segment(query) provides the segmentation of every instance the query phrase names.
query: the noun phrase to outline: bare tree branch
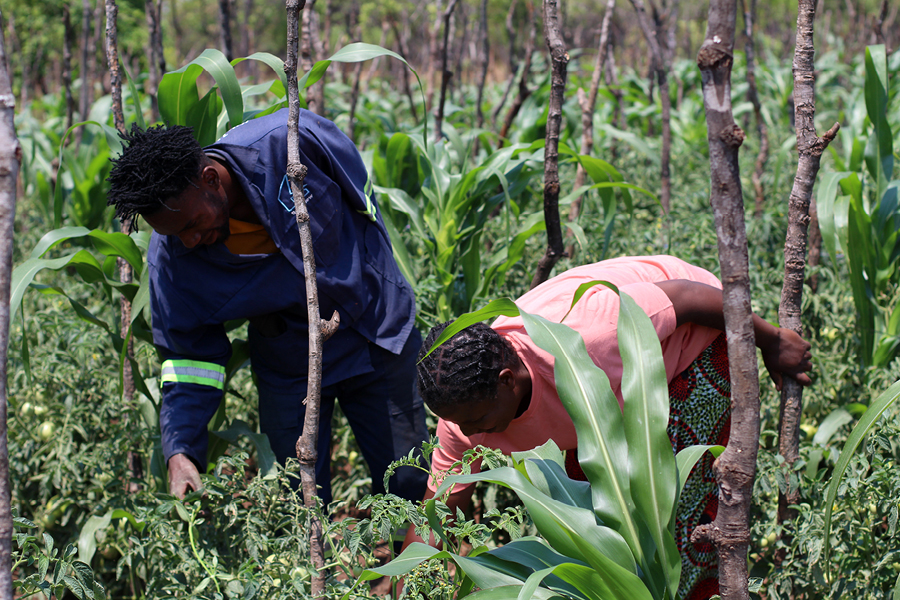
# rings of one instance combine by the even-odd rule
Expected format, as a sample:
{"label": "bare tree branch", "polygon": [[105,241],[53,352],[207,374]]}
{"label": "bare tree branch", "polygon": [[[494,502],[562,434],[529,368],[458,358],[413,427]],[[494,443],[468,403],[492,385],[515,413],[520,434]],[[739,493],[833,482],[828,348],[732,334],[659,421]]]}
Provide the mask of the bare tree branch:
{"label": "bare tree branch", "polygon": [[[795,120],[798,154],[798,165],[789,201],[789,218],[785,244],[785,274],[779,311],[780,325],[801,334],[801,304],[806,262],[807,230],[810,220],[809,211],[813,188],[823,152],[836,135],[840,126],[837,122],[821,139],[816,135],[814,123],[815,105],[814,44],[813,40],[816,0],[799,0],[796,43],[793,63]],[[784,469],[790,483],[794,463],[799,459],[799,428],[802,409],[802,387],[791,378],[785,378],[782,390],[779,441],[779,453],[785,458]],[[797,513],[789,507],[799,501],[799,487],[790,485],[786,493],[779,493],[779,519],[782,523],[793,519]]]}
{"label": "bare tree branch", "polygon": [[440,54],[441,58],[441,84],[438,105],[434,114],[435,119],[434,142],[440,142],[442,135],[442,130],[445,102],[449,81],[453,74],[447,67],[448,63],[449,32],[450,28],[450,20],[459,0],[451,0],[443,15],[443,34],[441,50]]}
{"label": "bare tree branch", "polygon": [[558,206],[560,186],[558,170],[558,149],[560,129],[562,118],[562,108],[567,77],[566,67],[569,59],[560,29],[558,11],[558,0],[543,0],[544,37],[550,52],[552,68],[551,75],[551,85],[545,141],[544,182],[544,212],[548,241],[547,249],[539,262],[531,284],[532,289],[549,278],[549,274],[554,266],[565,254],[562,236]]}

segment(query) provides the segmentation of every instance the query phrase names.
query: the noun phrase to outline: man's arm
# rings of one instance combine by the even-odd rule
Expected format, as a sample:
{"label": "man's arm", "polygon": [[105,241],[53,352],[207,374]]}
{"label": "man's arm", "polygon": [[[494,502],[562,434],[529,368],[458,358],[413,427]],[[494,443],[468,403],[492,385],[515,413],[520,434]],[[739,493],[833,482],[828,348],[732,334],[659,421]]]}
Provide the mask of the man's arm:
{"label": "man's arm", "polygon": [[[780,392],[784,375],[792,377],[802,385],[809,385],[812,381],[806,373],[812,369],[810,343],[791,330],[773,326],[754,313],[753,320],[756,344],[762,352],[763,360],[776,387]],[[670,280],[655,283],[668,297],[672,303],[676,316],[677,325],[692,323],[724,331],[725,327],[722,290],[702,283],[686,280]]]}

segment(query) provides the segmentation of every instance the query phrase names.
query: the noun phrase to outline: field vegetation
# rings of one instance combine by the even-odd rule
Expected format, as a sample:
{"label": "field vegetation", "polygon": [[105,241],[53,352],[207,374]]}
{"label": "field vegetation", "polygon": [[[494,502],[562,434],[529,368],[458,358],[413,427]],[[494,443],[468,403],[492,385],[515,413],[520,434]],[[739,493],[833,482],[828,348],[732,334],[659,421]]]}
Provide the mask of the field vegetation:
{"label": "field vegetation", "polygon": [[[119,151],[105,81],[91,82],[90,103],[69,118],[63,75],[61,10],[80,24],[82,7],[55,1],[41,9],[16,1],[2,11],[17,104],[15,129],[23,150],[16,217],[8,379],[9,470],[14,518],[13,573],[17,597],[140,598],[295,598],[307,596],[312,575],[307,536],[309,513],[288,483],[298,476],[297,465],[278,466],[258,428],[255,388],[244,348],[245,324],[235,323],[225,402],[214,421],[205,491],[177,499],[169,495],[159,442],[159,359],[150,341],[144,263],[150,227],[126,237],[104,204],[109,158]],[[804,393],[799,461],[787,470],[778,449],[779,395],[761,372],[761,436],[752,508],[749,565],[753,598],[900,598],[900,404],[893,402],[900,365],[900,180],[900,54],[896,35],[871,46],[871,25],[895,22],[897,9],[849,1],[853,14],[833,8],[819,15],[817,39],[816,130],[841,122],[841,131],[824,156],[815,192],[822,235],[820,263],[809,265],[802,309],[803,329],[814,351],[814,382]],[[319,1],[316,5],[328,58],[355,41],[369,42],[356,56],[338,54],[325,74],[323,114],[351,132],[367,163],[401,268],[415,289],[420,330],[527,290],[546,244],[543,204],[544,139],[551,86],[548,52],[537,42],[528,71],[517,75],[527,35],[507,39],[506,14],[520,27],[539,26],[539,14],[528,20],[527,3],[489,1],[492,63],[482,92],[474,56],[468,51],[480,2],[463,2],[453,39],[454,76],[444,108],[441,140],[434,141],[434,110],[439,92],[422,42],[439,14],[431,3],[354,3],[356,12]],[[615,8],[613,64],[607,63],[593,122],[594,149],[580,161],[587,174],[584,188],[574,188],[582,130],[577,90],[590,88],[602,7],[565,3],[570,60],[560,136],[560,207],[569,255],[558,262],[554,271],[614,256],[669,253],[719,274],[700,74],[694,58],[705,27],[705,6],[686,2],[678,21],[666,99],[648,79],[647,49],[626,5]],[[240,3],[232,60],[219,50],[216,3],[185,1],[164,4],[164,70],[153,80],[143,2],[119,3],[126,122],[206,123],[197,130],[211,140],[238,122],[282,105],[286,89],[275,58],[284,54],[284,16],[250,2]],[[475,514],[444,525],[452,552],[374,573],[392,557],[403,527],[447,521],[440,503],[423,508],[390,495],[375,497],[348,425],[339,412],[335,417],[332,457],[334,504],[324,507],[328,597],[364,598],[387,594],[403,572],[407,598],[454,598],[473,589],[464,553],[548,535],[546,522],[507,488],[480,482]],[[735,56],[732,93],[736,120],[748,134],[739,157],[745,201],[753,310],[777,323],[789,195],[797,164],[791,68],[795,6],[779,0],[758,13],[754,78],[769,145],[757,200],[753,178],[760,146],[742,41]],[[671,203],[667,214],[660,205],[662,101],[671,109]],[[503,139],[498,134],[518,88],[506,94],[512,76],[529,90]],[[779,492],[800,489],[793,522],[779,521]],[[397,51],[421,77],[403,88],[406,65],[375,46]],[[123,363],[131,365],[137,390],[130,400],[123,392]],[[134,267],[134,283],[119,282],[116,257]],[[134,304],[133,320],[123,326],[118,313],[122,295]],[[487,464],[506,468],[507,458],[482,450]],[[122,330],[134,341],[133,357],[127,358]],[[579,197],[578,220],[564,219]],[[177,102],[186,86],[192,106]],[[86,93],[76,72],[75,96]]]}

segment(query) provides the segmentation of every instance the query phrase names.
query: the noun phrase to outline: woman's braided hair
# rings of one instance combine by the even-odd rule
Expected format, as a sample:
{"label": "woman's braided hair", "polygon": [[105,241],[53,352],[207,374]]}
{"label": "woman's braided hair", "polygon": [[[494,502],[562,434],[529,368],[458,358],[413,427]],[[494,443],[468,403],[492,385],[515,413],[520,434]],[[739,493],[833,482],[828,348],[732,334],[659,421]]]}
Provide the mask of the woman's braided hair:
{"label": "woman's braided hair", "polygon": [[119,135],[126,143],[120,156],[111,160],[113,166],[107,179],[110,184],[107,204],[115,207],[117,217],[124,222],[137,214],[151,215],[161,209],[166,201],[181,194],[195,179],[208,159],[193,135],[193,128],[184,126],[156,126],[143,131],[134,123],[130,131]]}
{"label": "woman's braided hair", "polygon": [[417,366],[419,391],[426,404],[435,412],[440,413],[442,409],[459,405],[493,398],[497,394],[499,373],[503,370],[514,366],[516,355],[510,343],[485,323],[478,323],[463,330],[422,359],[450,322],[446,322],[432,328],[427,336],[419,353]]}

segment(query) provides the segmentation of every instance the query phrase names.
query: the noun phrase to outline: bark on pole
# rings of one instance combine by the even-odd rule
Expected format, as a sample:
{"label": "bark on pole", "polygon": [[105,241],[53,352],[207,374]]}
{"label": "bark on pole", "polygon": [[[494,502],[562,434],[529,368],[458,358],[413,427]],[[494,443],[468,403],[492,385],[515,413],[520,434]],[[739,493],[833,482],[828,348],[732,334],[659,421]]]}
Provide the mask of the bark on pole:
{"label": "bark on pole", "polygon": [[220,36],[220,40],[222,51],[229,62],[234,59],[233,44],[231,30],[232,13],[231,8],[231,0],[219,0]]}
{"label": "bark on pole", "polygon": [[545,40],[550,52],[552,68],[551,73],[551,85],[545,142],[544,179],[544,213],[548,242],[547,249],[539,262],[531,284],[532,289],[548,279],[550,272],[559,259],[565,256],[558,205],[560,186],[558,168],[558,149],[560,129],[562,118],[562,108],[567,76],[567,64],[569,59],[561,33],[558,14],[558,0],[543,0],[544,31]]}
{"label": "bark on pole", "polygon": [[749,264],[738,156],[744,134],[733,118],[731,99],[731,71],[733,60],[736,9],[735,0],[710,0],[706,37],[698,54],[698,64],[701,71],[711,170],[711,200],[714,211],[723,289],[723,299],[732,391],[732,410],[730,440],[725,451],[713,464],[720,490],[717,516],[713,522],[698,527],[692,535],[691,542],[712,542],[718,550],[720,591],[723,600],[745,600],[749,598],[747,552],[750,539],[749,515],[759,439],[759,393],[758,372],[749,288]]}
{"label": "bark on pole", "polygon": [[297,70],[300,28],[300,12],[305,4],[305,0],[287,0],[287,57],[285,68],[288,84],[289,113],[288,122],[288,162],[287,171],[295,204],[295,215],[297,220],[303,257],[308,311],[309,351],[309,363],[306,405],[303,431],[295,446],[301,469],[301,480],[305,506],[309,507],[309,528],[311,560],[317,571],[311,582],[311,593],[313,597],[323,596],[325,584],[325,564],[322,526],[317,514],[316,464],[322,372],[322,343],[338,328],[339,318],[336,310],[330,321],[323,321],[320,316],[316,277],[316,267],[308,212],[304,201],[303,184],[307,169],[299,160],[299,88],[297,78]]}
{"label": "bark on pole", "polygon": [[441,140],[444,108],[449,81],[453,74],[447,67],[448,63],[450,20],[459,0],[451,0],[443,15],[443,33],[441,49],[441,84],[438,104],[434,114],[435,120],[434,140],[436,144]]}
{"label": "bark on pole", "polygon": [[[300,42],[300,59],[302,68],[306,71],[311,70],[313,66],[319,59],[318,27],[318,18],[314,9],[316,0],[312,0],[307,4],[305,0],[301,0],[301,4],[305,5],[305,9],[302,13],[302,38]],[[307,88],[307,105],[309,110],[319,115],[324,115],[324,90],[325,80],[324,76],[320,81]]]}
{"label": "bark on pole", "polygon": [[[80,74],[81,84],[79,102],[80,121],[87,120],[90,107],[93,101],[93,66],[96,48],[92,38],[93,27],[92,22],[94,16],[91,0],[82,0],[82,41]],[[80,143],[82,134],[82,128],[79,128],[77,134]]]}
{"label": "bark on pole", "polygon": [[72,26],[69,6],[66,3],[63,8],[64,42],[62,76],[64,90],[66,111],[66,129],[70,128],[73,124],[74,108],[74,98],[72,92],[72,48],[74,44],[74,31]]}
{"label": "bark on pole", "polygon": [[478,38],[480,45],[479,60],[480,66],[476,104],[476,127],[480,128],[484,125],[483,102],[483,95],[490,59],[490,37],[488,31],[487,8],[487,0],[482,0],[479,15],[479,23]]}
{"label": "bark on pole", "polygon": [[[122,100],[122,88],[117,49],[117,6],[114,0],[106,0],[106,48],[112,97],[112,107],[115,127],[121,133],[125,132],[125,127]],[[127,344],[126,357],[123,364],[123,397],[127,406],[131,406],[135,390],[133,375],[130,361],[133,357],[133,340],[129,337]],[[138,491],[138,484],[133,482],[142,478],[143,474],[142,463],[138,451],[129,451],[127,457],[130,476],[125,488],[132,493]],[[120,297],[120,333],[123,338],[127,335],[131,321],[131,303],[123,293]],[[133,279],[132,267],[123,258],[119,257],[117,263],[120,281],[129,284]],[[122,222],[122,231],[127,234],[131,228],[131,221]]]}
{"label": "bark on pole", "polygon": [[[602,22],[597,54],[589,92],[586,96],[580,87],[578,91],[578,100],[582,113],[581,117],[582,131],[580,154],[589,155],[593,149],[593,118],[600,82],[603,76],[609,47],[609,26],[614,8],[615,0],[607,0],[605,13]],[[568,217],[568,221],[576,221],[579,215],[583,196],[579,196],[572,203]],[[580,162],[576,169],[574,188],[578,189],[584,184],[586,177],[586,172]],[[574,255],[574,242],[566,247],[566,254],[570,256]]]}
{"label": "bark on pole", "polygon": [[8,428],[7,414],[8,400],[7,380],[11,279],[17,179],[21,156],[21,148],[16,136],[14,123],[15,101],[8,72],[3,27],[0,25],[0,599],[13,599],[12,568],[11,556],[13,525],[11,510],[11,496],[9,479]]}
{"label": "bark on pole", "polygon": [[[788,225],[785,246],[785,274],[779,310],[780,325],[801,334],[801,304],[806,262],[807,231],[810,221],[809,209],[814,185],[822,154],[839,130],[840,125],[836,122],[821,138],[816,135],[814,123],[815,108],[814,27],[816,0],[799,0],[796,43],[793,63],[795,122],[798,153],[798,165],[789,201]],[[785,460],[783,466],[788,483],[792,478],[793,465],[799,458],[799,428],[802,410],[802,387],[793,379],[785,377],[782,389],[780,416],[779,452]],[[780,491],[778,516],[781,522],[792,520],[797,514],[789,507],[799,501],[799,487],[789,485],[787,492]]]}

